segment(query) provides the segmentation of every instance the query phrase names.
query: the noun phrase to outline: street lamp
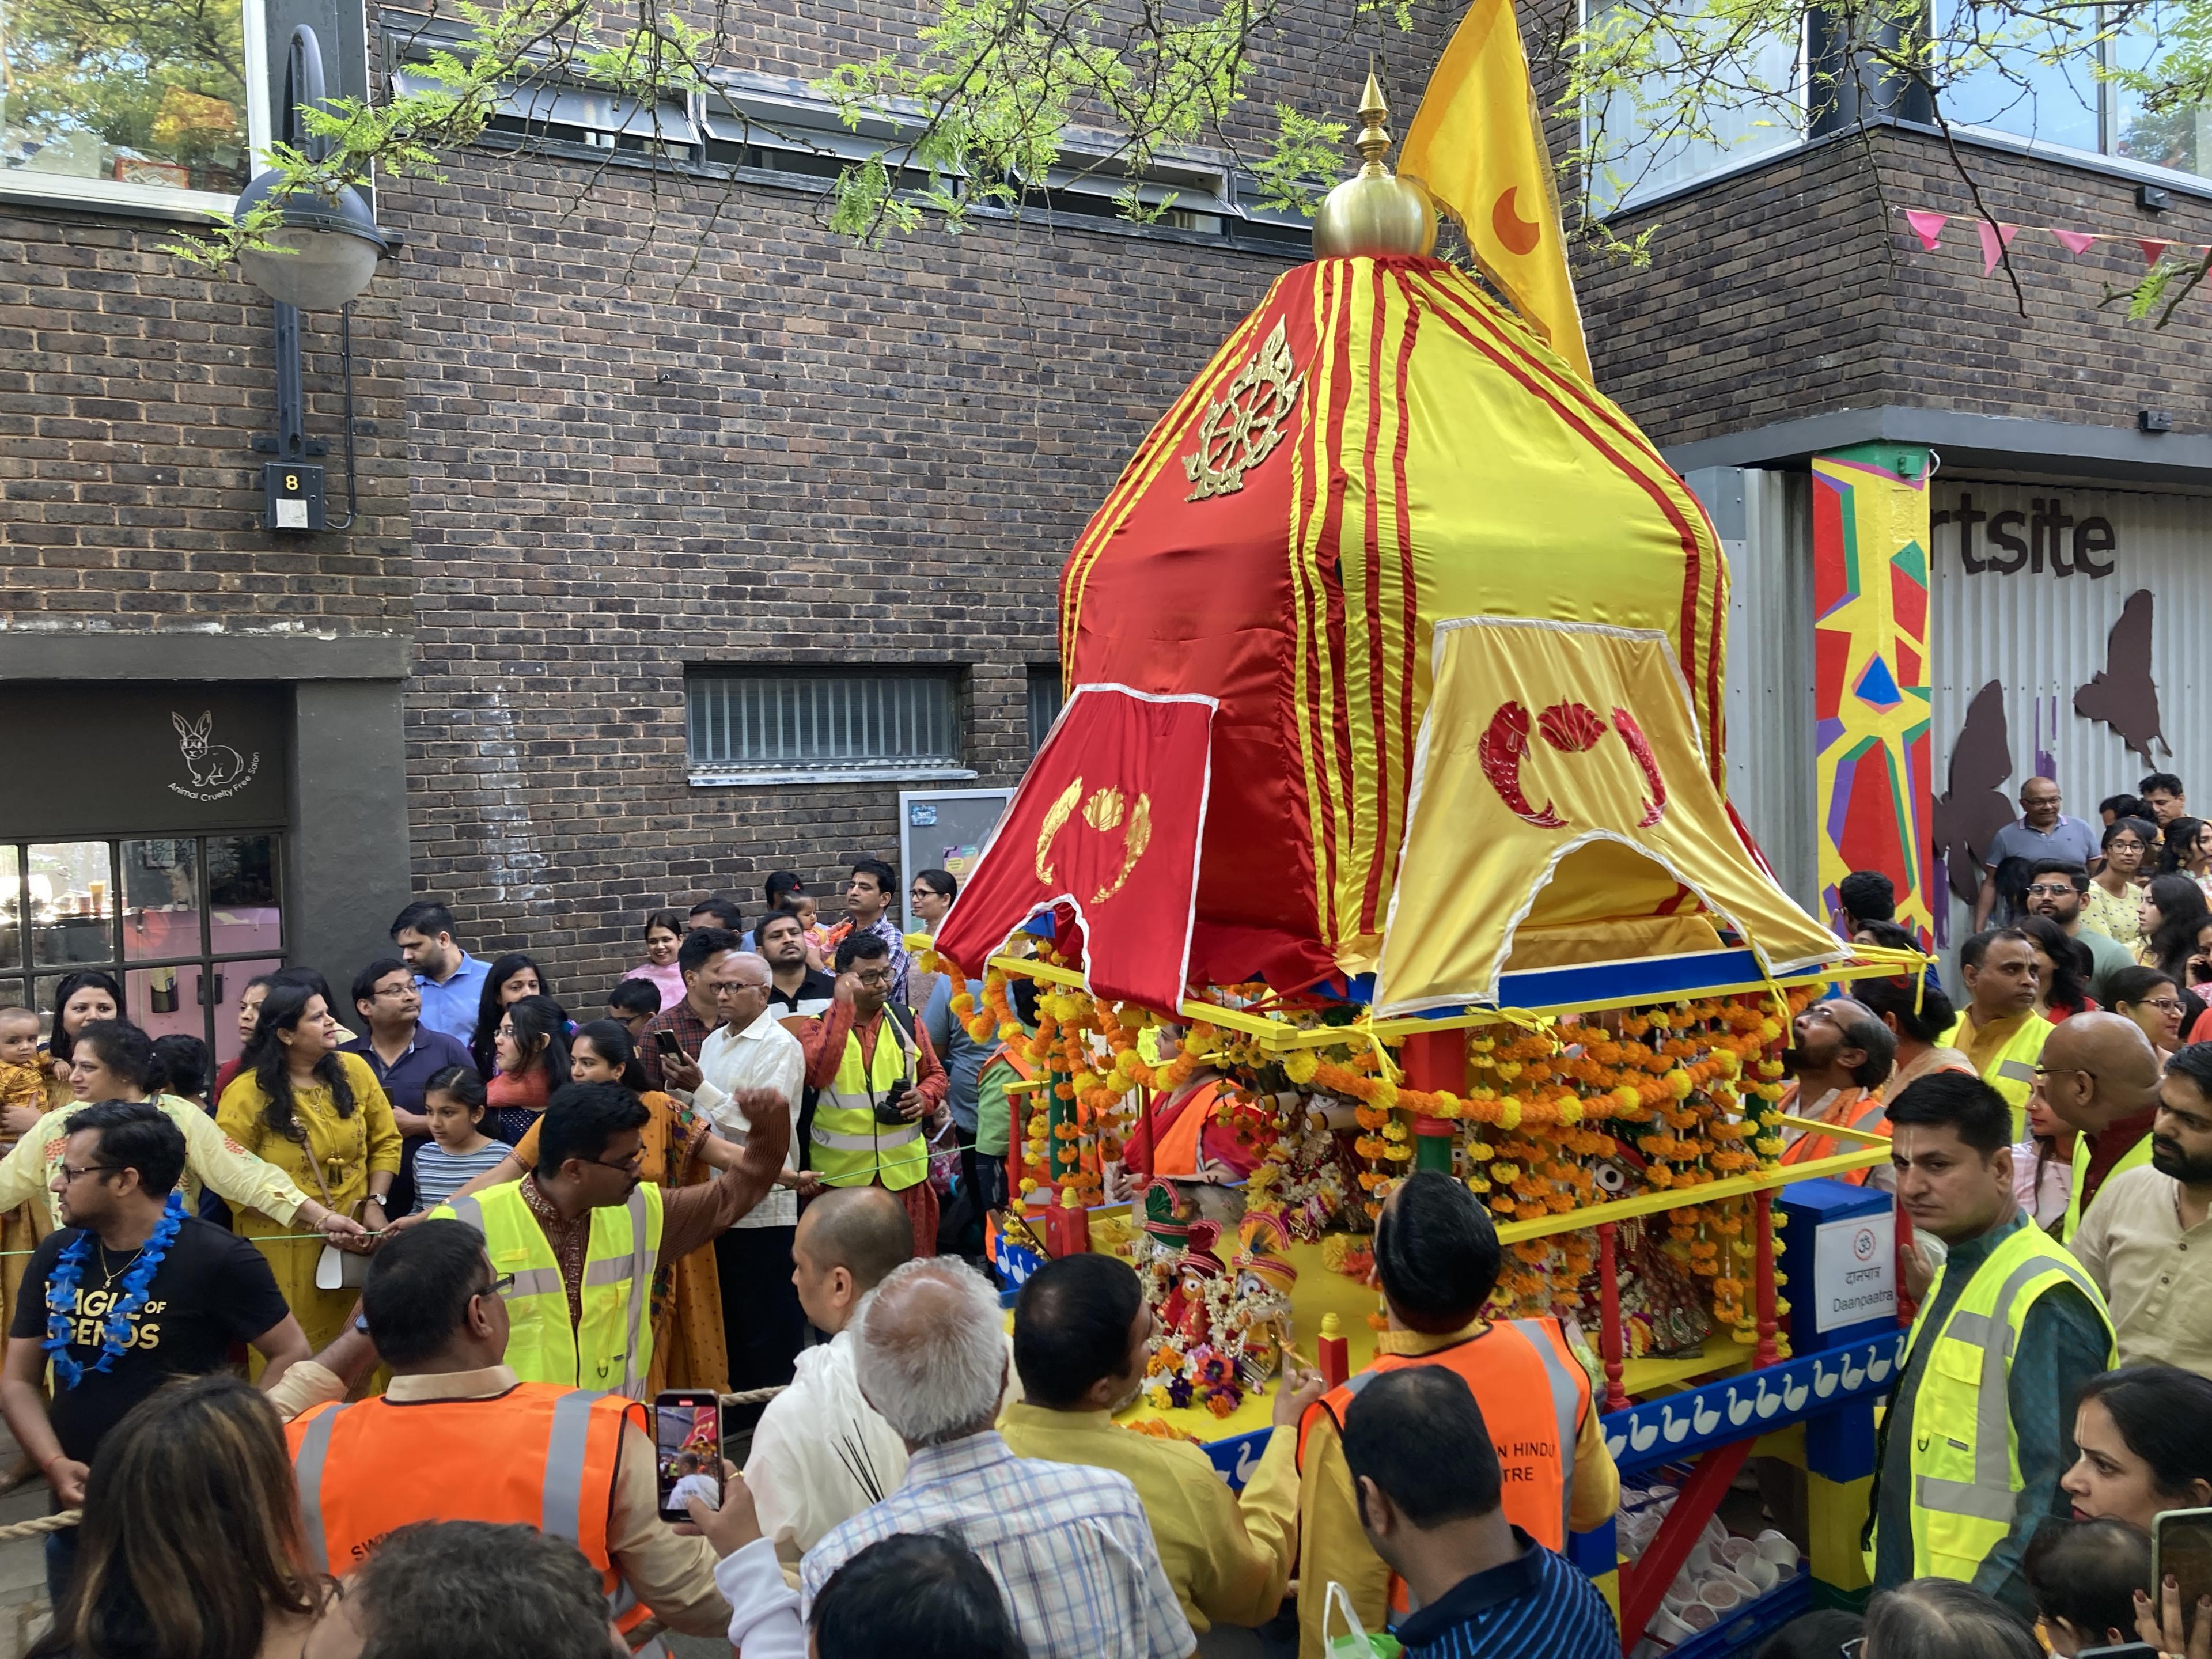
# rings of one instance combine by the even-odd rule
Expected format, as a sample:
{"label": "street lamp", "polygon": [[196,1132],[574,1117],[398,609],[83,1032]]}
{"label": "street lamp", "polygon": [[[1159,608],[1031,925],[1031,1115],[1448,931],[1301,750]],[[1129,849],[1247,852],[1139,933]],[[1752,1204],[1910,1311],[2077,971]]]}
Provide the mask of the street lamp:
{"label": "street lamp", "polygon": [[[265,238],[271,247],[241,251],[240,265],[246,278],[279,303],[306,310],[329,310],[343,306],[359,294],[374,276],[377,260],[392,246],[360,194],[348,185],[278,194],[285,175],[273,168],[256,175],[239,198],[234,212],[240,216],[272,198],[280,204],[283,222]],[[324,72],[318,40],[311,27],[301,24],[293,33],[287,68],[283,108],[283,141],[318,161],[328,155],[329,139],[306,131],[302,108],[322,108],[325,98]]]}
{"label": "street lamp", "polygon": [[[270,248],[242,250],[239,259],[246,278],[274,301],[277,432],[254,437],[253,448],[280,458],[264,465],[264,526],[271,531],[309,533],[352,526],[356,510],[349,306],[374,276],[377,259],[397,246],[398,238],[380,229],[363,198],[349,185],[279,193],[284,174],[273,169],[255,176],[239,199],[235,210],[241,216],[260,203],[275,200],[281,208],[282,222],[266,238]],[[327,453],[327,443],[306,437],[300,313],[335,308],[341,311],[342,367],[345,385],[346,517],[336,524],[325,518],[324,468],[306,458]],[[283,140],[315,161],[327,158],[330,141],[307,130],[301,110],[325,106],[325,80],[319,42],[311,27],[301,24],[292,34],[283,92]]]}

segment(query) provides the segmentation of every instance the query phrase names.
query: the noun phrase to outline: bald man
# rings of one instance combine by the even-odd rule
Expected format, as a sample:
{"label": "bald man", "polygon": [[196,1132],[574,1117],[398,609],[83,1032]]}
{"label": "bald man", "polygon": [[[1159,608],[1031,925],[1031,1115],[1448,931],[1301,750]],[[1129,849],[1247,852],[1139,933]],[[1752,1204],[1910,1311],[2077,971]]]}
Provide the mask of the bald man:
{"label": "bald man", "polygon": [[2061,1236],[2069,1239],[2109,1176],[2150,1162],[2150,1137],[2160,1103],[2160,1069],[2155,1050],[2136,1024],[2121,1015],[2087,1011],[2055,1025],[2044,1044],[2035,1072],[2035,1092],[2052,1114],[2077,1131],[2071,1195]]}
{"label": "bald man", "polygon": [[[1898,1041],[1887,1025],[1861,1003],[1839,997],[1810,1005],[1793,1020],[1792,1042],[1781,1056],[1785,1072],[1792,1079],[1780,1103],[1784,1114],[1827,1125],[1870,1133],[1887,1133],[1881,1091],[1894,1064]],[[1816,1131],[1785,1127],[1784,1164],[1800,1164],[1863,1148],[1862,1143]],[[1877,1185],[1893,1187],[1893,1175],[1887,1164],[1874,1170],[1853,1170],[1837,1178],[1863,1185],[1872,1175]]]}
{"label": "bald man", "polygon": [[914,1252],[908,1212],[895,1194],[873,1186],[832,1189],[811,1202],[800,1218],[792,1248],[792,1280],[806,1319],[831,1340],[800,1352],[791,1386],[768,1405],[755,1431],[744,1475],[755,1499],[763,1534],[775,1541],[780,1559],[793,1564],[829,1531],[897,1486],[908,1463],[904,1443],[863,1398],[855,1378],[850,1323],[861,1300]]}

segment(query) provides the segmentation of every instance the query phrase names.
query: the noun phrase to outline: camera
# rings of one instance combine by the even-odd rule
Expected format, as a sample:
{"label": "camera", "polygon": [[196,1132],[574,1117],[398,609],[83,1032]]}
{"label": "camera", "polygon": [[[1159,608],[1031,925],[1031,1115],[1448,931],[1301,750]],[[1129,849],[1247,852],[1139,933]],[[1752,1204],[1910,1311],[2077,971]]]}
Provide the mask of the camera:
{"label": "camera", "polygon": [[900,1110],[896,1104],[914,1085],[912,1078],[902,1076],[887,1091],[884,1097],[873,1104],[873,1113],[876,1121],[880,1125],[889,1127],[908,1127],[913,1122]]}

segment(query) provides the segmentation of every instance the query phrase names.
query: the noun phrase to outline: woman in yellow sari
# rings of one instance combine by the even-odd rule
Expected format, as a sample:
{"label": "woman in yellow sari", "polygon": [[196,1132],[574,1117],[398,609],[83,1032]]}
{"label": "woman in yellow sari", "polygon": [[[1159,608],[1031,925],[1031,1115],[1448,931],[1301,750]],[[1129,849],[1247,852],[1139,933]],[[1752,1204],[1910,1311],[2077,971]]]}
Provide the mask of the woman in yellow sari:
{"label": "woman in yellow sari", "polygon": [[[637,1093],[651,1115],[642,1132],[641,1177],[666,1188],[698,1184],[742,1158],[743,1148],[713,1133],[710,1123],[665,1093],[649,1089],[628,1030],[621,1022],[610,1019],[581,1024],[570,1038],[569,1079],[579,1083],[620,1083]],[[655,1276],[652,1296],[655,1350],[647,1383],[649,1393],[668,1389],[729,1389],[720,1282],[712,1244],[693,1252]],[[520,1179],[537,1164],[538,1123],[533,1123],[509,1156],[492,1170],[465,1185],[456,1195]]]}
{"label": "woman in yellow sari", "polygon": [[[337,1050],[346,1036],[320,994],[305,986],[277,984],[266,995],[243,1069],[222,1095],[216,1123],[231,1139],[275,1165],[332,1211],[360,1220],[374,1233],[387,1224],[382,1201],[399,1169],[401,1144],[388,1100],[365,1060]],[[256,1243],[313,1348],[319,1351],[339,1334],[359,1296],[358,1286],[318,1289],[315,1274],[325,1240],[277,1237],[295,1230],[249,1212],[236,1215],[236,1231]],[[374,1249],[374,1239],[336,1241],[339,1249],[365,1255]]]}

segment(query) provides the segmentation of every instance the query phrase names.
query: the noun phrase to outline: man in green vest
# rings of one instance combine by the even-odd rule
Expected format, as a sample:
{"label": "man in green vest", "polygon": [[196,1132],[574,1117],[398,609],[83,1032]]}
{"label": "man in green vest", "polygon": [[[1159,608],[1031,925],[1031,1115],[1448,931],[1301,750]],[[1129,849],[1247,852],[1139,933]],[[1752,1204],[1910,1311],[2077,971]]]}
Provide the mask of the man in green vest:
{"label": "man in green vest", "polygon": [[511,1328],[506,1362],[520,1379],[644,1398],[653,1349],[650,1289],[656,1272],[710,1242],[761,1201],[783,1166],[790,1137],[789,1103],[774,1090],[738,1091],[733,1097],[748,1126],[743,1157],[709,1184],[666,1188],[641,1179],[643,1134],[651,1114],[635,1093],[623,1085],[569,1083],[556,1091],[540,1122],[538,1168],[520,1179],[441,1205],[431,1216],[460,1219],[483,1234],[495,1273],[512,1285],[501,1292]]}
{"label": "man in green vest", "polygon": [[1898,1198],[1917,1230],[1943,1240],[1948,1258],[1923,1302],[1880,1435],[1868,1541],[1874,1587],[1881,1590],[1927,1575],[1966,1582],[2032,1619],[2021,1558],[2041,1524],[2072,1512],[2058,1481],[2076,1456],[2072,1431],[2075,1390],[2114,1362],[2113,1333],[2103,1301],[2085,1271],[2021,1211],[2013,1195],[2010,1107],[1990,1085],[1965,1073],[1935,1073],[1911,1085],[1888,1106]]}
{"label": "man in green vest", "polygon": [[2012,1114],[2012,1140],[2024,1138],[2026,1106],[2033,1086],[2035,1063],[2052,1026],[2034,1011],[2039,984],[2039,967],[2033,942],[2016,928],[1998,928],[1975,934],[1962,944],[1958,960],[1969,1000],[1966,1010],[1940,1044],[1966,1052],[1982,1077],[2007,1101]]}
{"label": "man in green vest", "polygon": [[939,1204],[927,1178],[929,1158],[925,1121],[939,1115],[950,1082],[913,1010],[891,1000],[897,966],[889,946],[878,934],[855,930],[837,944],[836,992],[828,1012],[799,1035],[807,1065],[805,1081],[817,1094],[805,1127],[805,1164],[829,1188],[879,1185],[900,1198],[913,1222],[916,1255],[935,1255]]}
{"label": "man in green vest", "polygon": [[2070,1198],[2059,1237],[2071,1241],[2082,1217],[2109,1176],[2150,1162],[2152,1133],[2160,1103],[2160,1066],[2155,1048],[2135,1022],[2118,1014],[2092,1011],[2076,1014],[2051,1029],[2037,1066],[2037,1092],[2054,1115],[2077,1131]]}

